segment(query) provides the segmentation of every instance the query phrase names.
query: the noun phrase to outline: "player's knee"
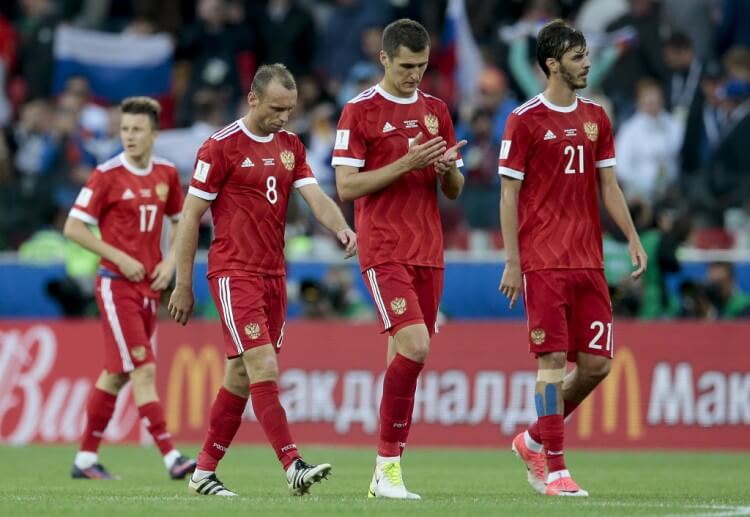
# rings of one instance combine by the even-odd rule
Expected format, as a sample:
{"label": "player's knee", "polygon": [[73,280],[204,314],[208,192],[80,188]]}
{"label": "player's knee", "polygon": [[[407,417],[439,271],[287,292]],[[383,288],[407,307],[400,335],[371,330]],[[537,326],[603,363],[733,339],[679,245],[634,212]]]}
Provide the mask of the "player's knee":
{"label": "player's knee", "polygon": [[114,394],[118,393],[128,381],[128,377],[126,374],[118,373],[111,373],[103,371],[97,380],[96,387],[101,390]]}
{"label": "player's knee", "polygon": [[243,355],[243,360],[249,375],[249,382],[254,383],[268,381],[278,381],[279,374],[277,361],[275,352],[269,344],[268,349],[261,347],[247,351]]}
{"label": "player's knee", "polygon": [[611,360],[604,357],[598,357],[594,360],[589,362],[585,367],[581,373],[585,376],[589,384],[598,384],[606,378],[610,371],[611,367]]}
{"label": "player's knee", "polygon": [[408,339],[400,348],[399,353],[417,362],[425,362],[429,353],[429,338],[425,336],[424,338]]}
{"label": "player's knee", "polygon": [[142,387],[147,387],[155,385],[156,377],[156,368],[154,363],[148,363],[137,368],[130,373],[130,378],[135,387],[141,388]]}
{"label": "player's knee", "polygon": [[224,381],[223,385],[227,390],[236,395],[246,398],[249,396],[249,378],[244,364],[241,359],[238,361],[228,361],[225,369]]}
{"label": "player's knee", "polygon": [[550,353],[539,354],[538,361],[539,369],[550,370],[555,370],[567,367],[566,366],[567,356],[567,352],[548,352]]}

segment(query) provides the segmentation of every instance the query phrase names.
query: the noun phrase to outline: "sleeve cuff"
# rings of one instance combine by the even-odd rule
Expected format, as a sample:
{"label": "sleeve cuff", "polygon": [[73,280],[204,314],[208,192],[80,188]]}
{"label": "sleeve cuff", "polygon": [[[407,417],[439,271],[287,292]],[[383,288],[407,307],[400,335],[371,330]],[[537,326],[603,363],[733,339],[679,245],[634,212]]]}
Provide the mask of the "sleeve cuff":
{"label": "sleeve cuff", "polygon": [[98,225],[98,219],[81,210],[76,208],[72,208],[69,213],[69,216],[80,220],[88,224],[93,225]]}
{"label": "sleeve cuff", "polygon": [[595,163],[596,168],[601,168],[612,167],[616,165],[616,160],[614,157],[608,159],[600,160]]}
{"label": "sleeve cuff", "polygon": [[317,179],[310,177],[306,178],[304,178],[294,181],[293,186],[293,187],[298,189],[299,188],[308,185],[312,184],[316,184],[318,183]]}
{"label": "sleeve cuff", "polygon": [[517,170],[506,167],[498,167],[498,174],[503,176],[507,176],[515,179],[522,180],[524,179],[525,173]]}
{"label": "sleeve cuff", "polygon": [[215,200],[219,193],[212,193],[206,192],[197,188],[193,186],[189,186],[188,193],[194,196],[207,201],[211,201]]}
{"label": "sleeve cuff", "polygon": [[332,166],[343,165],[357,167],[363,167],[365,164],[365,160],[355,159],[356,158],[338,157],[333,156],[332,161]]}
{"label": "sleeve cuff", "polygon": [[180,220],[181,216],[181,212],[177,212],[177,213],[171,215],[167,215],[172,221],[176,222]]}

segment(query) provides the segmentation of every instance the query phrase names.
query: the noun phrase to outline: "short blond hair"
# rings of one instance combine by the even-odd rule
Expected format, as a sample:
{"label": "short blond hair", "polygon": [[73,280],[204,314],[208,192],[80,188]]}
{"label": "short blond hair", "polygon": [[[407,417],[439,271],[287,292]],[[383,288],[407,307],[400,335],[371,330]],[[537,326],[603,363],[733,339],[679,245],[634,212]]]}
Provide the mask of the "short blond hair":
{"label": "short blond hair", "polygon": [[151,97],[143,96],[127,97],[120,103],[120,110],[121,114],[146,114],[150,119],[154,129],[159,129],[159,119],[162,108],[159,102]]}

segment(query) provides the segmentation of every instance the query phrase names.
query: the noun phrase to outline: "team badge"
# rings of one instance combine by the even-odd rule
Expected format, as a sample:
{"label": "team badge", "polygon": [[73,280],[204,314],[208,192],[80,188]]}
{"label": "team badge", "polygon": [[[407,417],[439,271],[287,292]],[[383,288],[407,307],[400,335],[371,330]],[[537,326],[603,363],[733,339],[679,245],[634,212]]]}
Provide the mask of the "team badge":
{"label": "team badge", "polygon": [[391,300],[390,305],[392,312],[397,315],[401,315],[405,313],[407,308],[407,303],[404,297],[397,297]]}
{"label": "team badge", "polygon": [[244,330],[246,334],[251,340],[255,340],[259,338],[261,334],[261,330],[258,323],[251,323],[244,326]]}
{"label": "team badge", "polygon": [[130,352],[134,359],[138,361],[143,361],[146,357],[146,348],[143,346],[138,346],[133,348],[132,348]]}
{"label": "team badge", "polygon": [[593,122],[586,122],[583,126],[584,131],[589,140],[596,142],[598,135],[598,125]]}
{"label": "team badge", "polygon": [[439,130],[439,123],[438,119],[435,115],[431,114],[427,114],[424,118],[425,126],[426,124],[427,129],[431,135],[437,135]]}
{"label": "team badge", "polygon": [[280,153],[280,158],[283,165],[286,169],[290,171],[294,169],[295,163],[295,159],[294,154],[290,151],[286,150]]}
{"label": "team badge", "polygon": [[169,192],[169,188],[167,184],[163,182],[161,182],[156,185],[155,190],[157,196],[161,202],[166,202]]}
{"label": "team badge", "polygon": [[544,343],[546,338],[546,334],[544,330],[540,328],[536,328],[531,330],[530,335],[532,342],[536,345],[540,345]]}

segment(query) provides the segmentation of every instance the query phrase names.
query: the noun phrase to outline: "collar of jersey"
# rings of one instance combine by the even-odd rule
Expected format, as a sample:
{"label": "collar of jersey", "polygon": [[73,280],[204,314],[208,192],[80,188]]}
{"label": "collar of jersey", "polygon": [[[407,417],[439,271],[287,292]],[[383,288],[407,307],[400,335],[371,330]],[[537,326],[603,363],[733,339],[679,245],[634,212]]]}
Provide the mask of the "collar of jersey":
{"label": "collar of jersey", "polygon": [[578,103],[578,97],[576,96],[574,103],[568,106],[561,106],[554,104],[545,98],[544,94],[538,94],[541,101],[545,106],[554,111],[566,113],[574,111],[577,107]]}
{"label": "collar of jersey", "polygon": [[124,167],[130,172],[136,175],[141,176],[145,176],[151,173],[153,163],[153,159],[150,159],[148,164],[146,168],[139,168],[129,162],[124,152],[120,156],[120,160]]}
{"label": "collar of jersey", "polygon": [[250,138],[255,141],[263,143],[267,143],[272,141],[275,135],[272,133],[266,136],[260,136],[253,133],[248,129],[244,123],[243,119],[239,119],[238,123],[243,132]]}
{"label": "collar of jersey", "polygon": [[378,84],[375,87],[375,89],[381,96],[390,101],[395,103],[402,104],[412,104],[418,100],[418,95],[416,91],[413,94],[413,95],[407,98],[398,97],[391,94],[386,91]]}

